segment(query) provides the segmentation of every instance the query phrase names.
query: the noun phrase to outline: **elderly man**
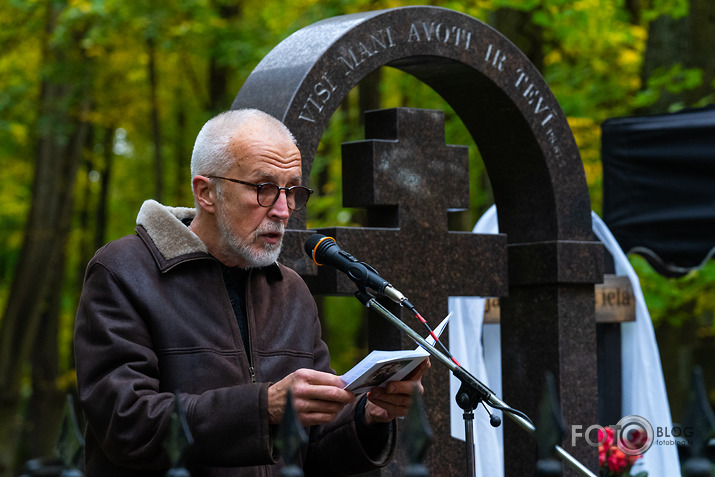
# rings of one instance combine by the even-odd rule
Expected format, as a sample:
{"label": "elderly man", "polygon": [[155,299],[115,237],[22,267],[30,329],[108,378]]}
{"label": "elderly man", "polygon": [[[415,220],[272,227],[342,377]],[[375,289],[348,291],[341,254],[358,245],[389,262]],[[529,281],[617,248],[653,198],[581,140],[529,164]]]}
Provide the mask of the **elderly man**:
{"label": "elderly man", "polygon": [[405,415],[414,389],[421,391],[421,374],[430,366],[427,361],[407,379],[358,397],[343,389],[343,382],[330,370],[328,349],[321,339],[316,307],[306,285],[294,271],[276,262],[289,215],[305,205],[312,191],[301,184],[301,157],[292,134],[276,119],[255,109],[226,112],[207,122],[197,137],[191,163],[195,209],[166,207],[152,200],[144,203],[138,215],[136,233],[113,242],[100,249],[88,265],[75,328],[75,352],[80,399],[88,421],[86,436],[86,472],[88,476],[163,476],[170,463],[163,447],[169,428],[171,414],[176,404],[184,408],[195,443],[188,464],[193,476],[233,476],[278,475],[283,462],[273,446],[275,429],[282,419],[287,392],[290,388],[299,419],[307,429],[311,440],[300,456],[306,475],[341,475],[363,472],[386,464],[395,447],[394,418]]}

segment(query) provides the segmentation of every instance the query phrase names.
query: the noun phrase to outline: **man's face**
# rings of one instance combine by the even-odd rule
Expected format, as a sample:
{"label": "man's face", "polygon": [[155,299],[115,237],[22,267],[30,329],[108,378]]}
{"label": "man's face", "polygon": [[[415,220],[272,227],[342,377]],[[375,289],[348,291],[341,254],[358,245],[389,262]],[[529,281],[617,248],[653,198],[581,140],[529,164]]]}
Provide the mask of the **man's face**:
{"label": "man's face", "polygon": [[[250,268],[270,265],[277,260],[286,226],[291,213],[287,204],[285,192],[281,191],[277,200],[270,208],[258,205],[256,187],[222,180],[222,198],[217,202],[216,219],[221,239],[223,252],[237,261],[239,267]],[[256,184],[272,182],[281,187],[288,187],[301,184],[301,154],[290,138],[258,128],[251,128],[241,134],[232,144],[231,151],[236,160],[226,173],[226,177]]]}

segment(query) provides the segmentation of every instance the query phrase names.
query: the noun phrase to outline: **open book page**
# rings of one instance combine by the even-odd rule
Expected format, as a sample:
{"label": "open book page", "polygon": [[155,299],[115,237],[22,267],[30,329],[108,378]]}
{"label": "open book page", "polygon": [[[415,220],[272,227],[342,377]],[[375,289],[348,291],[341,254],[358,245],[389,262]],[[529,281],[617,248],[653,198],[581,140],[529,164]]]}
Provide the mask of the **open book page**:
{"label": "open book page", "polygon": [[[345,388],[357,394],[368,391],[372,388],[378,386],[384,387],[389,382],[403,379],[430,354],[419,346],[413,350],[406,350],[386,351],[374,350],[354,367],[340,377],[346,384]],[[433,331],[436,336],[440,337],[451,316],[451,312]],[[430,335],[426,340],[429,344],[434,346],[435,341]]]}

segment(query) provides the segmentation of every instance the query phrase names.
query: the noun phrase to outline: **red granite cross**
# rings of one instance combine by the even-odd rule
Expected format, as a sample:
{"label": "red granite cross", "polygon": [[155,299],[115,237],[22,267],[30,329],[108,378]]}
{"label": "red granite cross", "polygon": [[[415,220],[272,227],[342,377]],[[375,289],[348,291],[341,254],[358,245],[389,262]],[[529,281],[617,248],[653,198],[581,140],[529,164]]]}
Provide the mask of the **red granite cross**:
{"label": "red granite cross", "polygon": [[[346,207],[366,207],[369,227],[324,228],[317,231],[335,238],[340,247],[376,268],[381,275],[404,293],[433,327],[448,313],[448,296],[505,296],[507,291],[506,240],[505,235],[483,235],[448,231],[448,208],[466,208],[469,203],[468,147],[445,145],[444,115],[442,111],[398,108],[365,113],[366,140],[343,144],[343,202]],[[433,368],[425,379],[425,403],[437,440],[450,440],[450,417],[449,372],[434,360]],[[415,345],[385,320],[375,314],[369,321],[369,345],[371,349],[411,348]],[[352,294],[357,288],[345,275],[329,267],[320,267],[316,280],[306,277],[315,294]],[[424,336],[424,329],[410,313],[385,300],[379,300]],[[456,442],[446,447],[453,450],[454,475],[459,475],[464,469],[463,448]],[[439,445],[440,460],[446,459],[445,446]]]}
{"label": "red granite cross", "polygon": [[[376,268],[381,275],[408,296],[422,314],[436,324],[447,314],[447,296],[505,295],[507,290],[506,253],[506,238],[502,235],[483,235],[448,231],[447,212],[448,208],[466,208],[469,203],[468,151],[466,146],[445,145],[443,111],[402,108],[366,112],[366,140],[343,144],[343,204],[348,207],[366,207],[369,227],[344,227],[320,229],[320,233],[334,237],[341,247]],[[317,282],[310,283],[314,293],[351,294],[356,286],[341,273],[321,266]]]}

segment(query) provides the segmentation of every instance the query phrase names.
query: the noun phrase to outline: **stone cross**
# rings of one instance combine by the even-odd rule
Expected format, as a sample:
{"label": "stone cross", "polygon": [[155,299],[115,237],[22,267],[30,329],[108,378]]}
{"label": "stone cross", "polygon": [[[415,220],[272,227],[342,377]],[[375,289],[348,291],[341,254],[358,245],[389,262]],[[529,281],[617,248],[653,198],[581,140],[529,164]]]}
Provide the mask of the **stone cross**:
{"label": "stone cross", "polygon": [[[469,202],[468,147],[445,145],[443,111],[398,108],[368,112],[365,118],[366,140],[343,144],[343,199],[345,207],[366,207],[369,227],[353,227],[318,229],[320,233],[334,237],[340,247],[376,268],[381,275],[406,295],[433,329],[446,315],[448,296],[503,295],[507,293],[506,238],[502,235],[483,235],[448,231],[447,208],[466,208]],[[450,401],[449,370],[434,359],[432,368],[424,379],[426,405],[430,412],[437,443],[450,441]],[[374,349],[410,349],[416,345],[376,313],[369,322],[369,348]],[[320,267],[316,282],[306,278],[315,294],[353,294],[357,287],[344,274],[331,267]],[[462,475],[466,469],[462,446],[455,442],[449,455],[445,455],[445,446],[435,447],[440,456],[428,456],[427,461],[440,463],[440,468],[449,475]],[[383,303],[424,337],[427,331],[412,314],[389,301]],[[449,326],[441,341],[448,344]]]}

